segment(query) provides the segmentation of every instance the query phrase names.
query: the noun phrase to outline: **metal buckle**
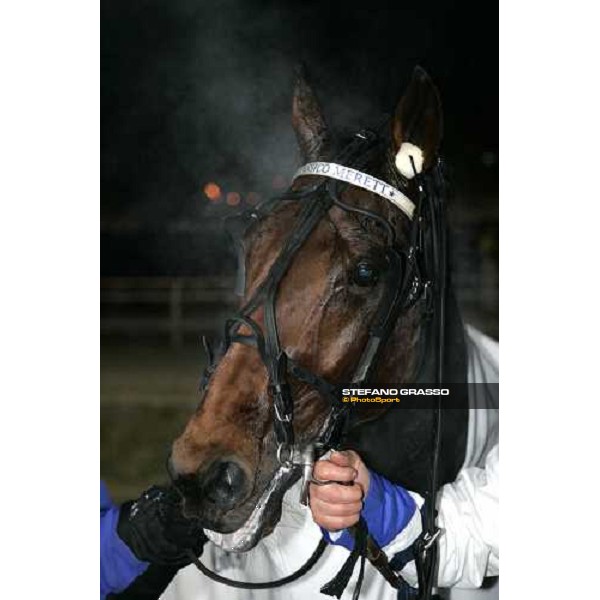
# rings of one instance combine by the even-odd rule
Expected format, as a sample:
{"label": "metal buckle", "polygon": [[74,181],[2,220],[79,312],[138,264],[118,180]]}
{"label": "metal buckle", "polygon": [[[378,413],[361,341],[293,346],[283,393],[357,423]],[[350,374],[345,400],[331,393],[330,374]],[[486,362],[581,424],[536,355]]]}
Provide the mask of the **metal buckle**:
{"label": "metal buckle", "polygon": [[432,533],[430,532],[425,532],[422,538],[422,544],[420,549],[424,556],[426,554],[442,533],[442,529],[438,528]]}
{"label": "metal buckle", "polygon": [[[279,463],[283,466],[288,466],[288,467],[293,465],[293,447],[288,446],[288,445],[283,443],[279,443],[277,449],[276,456]],[[287,450],[288,455],[285,461],[282,460],[281,455],[283,447]]]}
{"label": "metal buckle", "polygon": [[355,134],[355,137],[359,138],[363,140],[370,141],[374,140],[377,136],[378,135],[374,132],[368,129],[364,129]]}
{"label": "metal buckle", "polygon": [[347,481],[327,480],[323,480],[315,479],[312,475],[309,482],[318,486],[324,486],[334,484],[340,485],[348,487],[354,485],[354,481]]}
{"label": "metal buckle", "polygon": [[292,414],[288,413],[282,416],[279,411],[278,404],[277,402],[274,402],[274,408],[277,420],[281,422],[288,423],[290,423],[292,419]]}
{"label": "metal buckle", "polygon": [[310,444],[303,449],[300,453],[300,463],[302,467],[302,479],[300,499],[300,503],[305,506],[309,506],[309,485],[312,478],[313,467],[315,459],[315,449],[314,445]]}
{"label": "metal buckle", "polygon": [[429,319],[433,316],[434,310],[434,298],[432,280],[427,280],[423,286],[423,296],[425,303],[424,318]]}

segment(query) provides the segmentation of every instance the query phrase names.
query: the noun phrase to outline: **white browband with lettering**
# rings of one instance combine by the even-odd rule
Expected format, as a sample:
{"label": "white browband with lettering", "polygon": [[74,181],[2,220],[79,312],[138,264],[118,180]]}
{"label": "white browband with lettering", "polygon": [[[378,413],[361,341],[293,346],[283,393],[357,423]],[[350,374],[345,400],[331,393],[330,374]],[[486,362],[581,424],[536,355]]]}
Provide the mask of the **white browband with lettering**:
{"label": "white browband with lettering", "polygon": [[367,174],[352,168],[329,162],[311,162],[303,166],[295,173],[292,181],[301,176],[306,175],[324,176],[343,181],[371,192],[375,193],[391,202],[401,210],[412,220],[413,214],[415,207],[414,203],[400,191],[386,182]]}

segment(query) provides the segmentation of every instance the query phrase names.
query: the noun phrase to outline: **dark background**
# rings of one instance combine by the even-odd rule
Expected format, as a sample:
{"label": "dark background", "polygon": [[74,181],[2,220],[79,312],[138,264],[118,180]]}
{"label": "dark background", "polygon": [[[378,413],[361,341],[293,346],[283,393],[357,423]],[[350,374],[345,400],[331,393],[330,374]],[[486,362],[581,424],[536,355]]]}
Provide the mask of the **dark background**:
{"label": "dark background", "polygon": [[[234,262],[220,223],[222,216],[285,186],[299,163],[290,117],[293,68],[301,60],[307,66],[330,125],[341,135],[372,125],[393,110],[417,63],[427,70],[441,91],[445,120],[443,152],[453,171],[456,194],[452,206],[454,282],[465,318],[495,337],[498,329],[498,6],[493,3],[447,1],[368,3],[362,8],[339,2],[248,0],[101,0],[101,228],[102,438],[101,471],[119,500],[162,477],[165,450],[191,412],[202,361],[197,342],[199,333],[218,335],[220,321],[236,302],[230,293]],[[210,202],[203,192],[206,182],[217,182],[223,192],[217,202]]]}
{"label": "dark background", "polygon": [[[135,0],[101,0],[102,143],[102,245],[101,266],[103,275],[203,274],[216,268],[214,256],[225,252],[213,218],[221,215],[227,205],[210,206],[202,191],[205,182],[216,181],[224,191],[238,191],[244,201],[250,191],[269,195],[276,175],[287,181],[299,162],[289,118],[293,67],[301,60],[306,63],[331,125],[340,133],[376,123],[382,115],[392,111],[416,63],[425,67],[440,88],[445,114],[444,152],[454,169],[461,203],[472,201],[478,211],[484,203],[497,204],[498,97],[497,46],[497,10],[493,4],[468,2],[389,2],[390,7],[352,8],[350,3],[304,1],[290,2],[255,0]],[[200,224],[203,235],[195,235]]]}

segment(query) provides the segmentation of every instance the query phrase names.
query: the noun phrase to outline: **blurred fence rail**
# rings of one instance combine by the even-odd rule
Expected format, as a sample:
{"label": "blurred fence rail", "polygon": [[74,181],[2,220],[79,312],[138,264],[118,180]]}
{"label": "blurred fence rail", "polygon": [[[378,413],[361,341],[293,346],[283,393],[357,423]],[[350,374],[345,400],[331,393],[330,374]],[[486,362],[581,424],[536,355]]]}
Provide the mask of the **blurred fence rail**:
{"label": "blurred fence rail", "polygon": [[[168,341],[173,348],[181,347],[186,341],[197,340],[199,335],[221,336],[223,320],[235,311],[239,301],[233,292],[235,280],[232,264],[217,259],[210,265],[213,273],[221,271],[222,275],[145,277],[115,276],[101,278],[101,334],[108,337],[136,339],[143,342],[153,338],[163,342]],[[450,213],[451,231],[451,264],[454,288],[465,320],[477,326],[493,337],[498,337],[498,231],[497,202],[486,201],[479,205],[473,202],[455,206]]]}
{"label": "blurred fence rail", "polygon": [[180,347],[186,338],[197,337],[203,333],[215,333],[219,331],[223,318],[234,310],[238,302],[234,292],[234,276],[219,276],[217,277],[114,277],[101,279],[101,334],[105,336],[124,337],[167,337],[173,347]]}

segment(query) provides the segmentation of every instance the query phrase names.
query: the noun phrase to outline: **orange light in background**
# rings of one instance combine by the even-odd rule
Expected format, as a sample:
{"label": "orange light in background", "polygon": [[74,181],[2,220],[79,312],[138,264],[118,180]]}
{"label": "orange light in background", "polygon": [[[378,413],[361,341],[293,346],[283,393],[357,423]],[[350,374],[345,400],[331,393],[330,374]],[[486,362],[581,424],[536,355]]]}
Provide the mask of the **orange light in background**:
{"label": "orange light in background", "polygon": [[241,198],[240,194],[236,192],[229,192],[226,197],[226,201],[229,206],[236,206],[240,204]]}
{"label": "orange light in background", "polygon": [[254,192],[249,192],[246,197],[246,202],[250,205],[254,206],[254,205],[258,204],[259,200],[260,200],[260,196],[258,193]]}
{"label": "orange light in background", "polygon": [[287,187],[287,183],[285,178],[281,175],[276,175],[273,179],[272,185],[274,189],[284,189]]}
{"label": "orange light in background", "polygon": [[220,199],[221,195],[221,189],[217,184],[213,182],[209,182],[204,186],[203,191],[207,198],[212,202],[216,202]]}

